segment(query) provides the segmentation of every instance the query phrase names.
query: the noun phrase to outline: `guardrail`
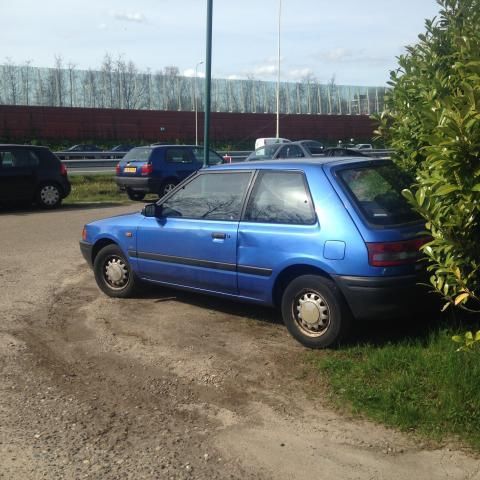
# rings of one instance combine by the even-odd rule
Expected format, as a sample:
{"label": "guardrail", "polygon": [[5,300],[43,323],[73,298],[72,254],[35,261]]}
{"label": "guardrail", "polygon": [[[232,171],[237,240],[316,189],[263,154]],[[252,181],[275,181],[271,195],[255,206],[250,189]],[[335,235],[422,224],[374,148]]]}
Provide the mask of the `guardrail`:
{"label": "guardrail", "polygon": [[121,159],[128,152],[110,151],[81,152],[59,151],[55,152],[55,154],[60,160],[64,160],[95,159]]}
{"label": "guardrail", "polygon": [[[72,174],[89,173],[107,173],[114,172],[116,164],[126,154],[121,152],[68,152],[68,159],[60,158]],[[232,163],[241,162],[252,152],[249,151],[217,151],[222,156],[229,155]],[[376,158],[389,158],[393,150],[382,149],[374,150],[362,150],[361,153]],[[67,152],[56,152],[56,155],[64,154]]]}

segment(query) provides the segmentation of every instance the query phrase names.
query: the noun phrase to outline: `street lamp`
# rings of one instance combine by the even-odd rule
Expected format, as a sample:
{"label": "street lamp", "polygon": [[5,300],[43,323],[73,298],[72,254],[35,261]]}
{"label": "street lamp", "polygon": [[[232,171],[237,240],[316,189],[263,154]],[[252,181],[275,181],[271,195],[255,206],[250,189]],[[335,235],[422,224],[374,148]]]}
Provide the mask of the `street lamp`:
{"label": "street lamp", "polygon": [[281,71],[280,73],[281,61],[281,14],[282,0],[279,0],[278,19],[278,56],[277,63],[278,61],[277,70],[277,81],[276,104],[276,138],[279,138],[279,122],[280,100],[280,79]]}
{"label": "street lamp", "polygon": [[213,0],[207,0],[207,17],[206,40],[206,51],[205,87],[204,129],[204,161],[203,165],[206,167],[209,163],[209,151],[210,141],[209,137],[210,133],[210,120],[211,98],[211,71],[212,49],[212,27],[213,5]]}
{"label": "street lamp", "polygon": [[198,118],[197,99],[197,79],[198,73],[197,75],[198,67],[203,64],[204,64],[204,61],[201,61],[196,64],[195,70],[194,85],[194,98],[195,120],[195,145],[198,145]]}

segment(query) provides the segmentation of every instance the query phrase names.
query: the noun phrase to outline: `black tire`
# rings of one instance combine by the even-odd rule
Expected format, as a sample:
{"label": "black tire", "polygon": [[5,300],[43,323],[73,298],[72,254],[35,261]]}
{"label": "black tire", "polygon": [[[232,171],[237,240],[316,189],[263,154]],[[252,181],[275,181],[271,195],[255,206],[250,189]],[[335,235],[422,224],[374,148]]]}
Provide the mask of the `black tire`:
{"label": "black tire", "polygon": [[134,190],[127,189],[126,193],[130,200],[138,201],[142,201],[146,195],[146,193],[144,192],[132,191]]}
{"label": "black tire", "polygon": [[38,204],[41,208],[48,209],[52,209],[57,208],[61,205],[62,199],[62,191],[59,186],[55,183],[44,183],[38,188],[36,196],[36,200]]}
{"label": "black tire", "polygon": [[162,197],[174,189],[178,183],[179,182],[174,179],[169,179],[165,181],[164,181],[161,186],[158,194],[160,199]]}
{"label": "black tire", "polygon": [[[134,273],[127,259],[120,248],[116,245],[110,244],[101,249],[95,257],[93,268],[97,284],[102,291],[108,296],[118,298],[127,298],[133,296],[138,287],[140,281]],[[106,271],[110,267],[110,276]]]}
{"label": "black tire", "polygon": [[[281,307],[283,320],[291,335],[306,347],[313,348],[325,348],[336,345],[346,337],[351,323],[351,316],[348,308],[339,289],[331,280],[315,275],[304,275],[292,280],[283,293]],[[304,308],[304,314],[306,318],[302,319],[302,312],[300,308]]]}

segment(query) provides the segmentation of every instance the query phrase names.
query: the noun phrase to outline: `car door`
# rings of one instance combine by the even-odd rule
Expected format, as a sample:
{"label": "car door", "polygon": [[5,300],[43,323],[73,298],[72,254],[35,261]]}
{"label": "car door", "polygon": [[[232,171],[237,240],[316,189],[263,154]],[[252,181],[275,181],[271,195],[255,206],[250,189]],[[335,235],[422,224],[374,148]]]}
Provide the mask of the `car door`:
{"label": "car door", "polygon": [[0,200],[24,200],[31,199],[35,196],[36,180],[36,171],[39,161],[35,154],[26,149],[14,148],[2,148],[0,151]]}
{"label": "car door", "polygon": [[195,160],[190,148],[180,147],[168,147],[164,153],[165,164],[166,168],[163,174],[164,177],[175,177],[180,181],[181,181],[200,168]]}
{"label": "car door", "polygon": [[232,294],[237,294],[237,245],[238,225],[247,190],[252,177],[252,171],[205,171],[199,173],[165,199],[159,207],[160,212],[158,218],[146,217],[139,226],[137,237],[137,249],[136,254],[140,275],[144,278],[164,283]]}
{"label": "car door", "polygon": [[272,280],[283,265],[289,264],[292,259],[318,256],[322,249],[322,244],[319,240],[319,228],[312,200],[304,173],[300,171],[278,170],[260,170],[257,176],[246,207],[244,215],[239,225],[237,266],[239,295],[264,301],[269,301],[273,286]]}

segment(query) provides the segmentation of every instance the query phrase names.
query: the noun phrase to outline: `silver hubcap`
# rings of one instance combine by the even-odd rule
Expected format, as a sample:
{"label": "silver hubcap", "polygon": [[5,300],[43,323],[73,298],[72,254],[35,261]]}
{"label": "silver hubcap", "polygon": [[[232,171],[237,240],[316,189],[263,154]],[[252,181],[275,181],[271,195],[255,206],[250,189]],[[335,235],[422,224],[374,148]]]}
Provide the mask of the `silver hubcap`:
{"label": "silver hubcap", "polygon": [[45,205],[50,205],[48,206],[54,205],[59,201],[60,195],[58,188],[52,185],[47,185],[42,188],[40,192],[40,196],[41,200]]}
{"label": "silver hubcap", "polygon": [[175,188],[175,185],[173,184],[166,184],[164,188],[164,193],[167,193],[171,191]]}
{"label": "silver hubcap", "polygon": [[112,288],[117,289],[123,289],[128,282],[128,269],[124,261],[119,257],[109,257],[105,263],[104,270],[104,277],[108,285]]}
{"label": "silver hubcap", "polygon": [[317,337],[323,335],[328,328],[330,321],[330,314],[328,305],[322,296],[317,293],[312,291],[309,291],[302,294],[296,298],[294,306],[294,317],[297,324],[304,333],[310,336]]}

